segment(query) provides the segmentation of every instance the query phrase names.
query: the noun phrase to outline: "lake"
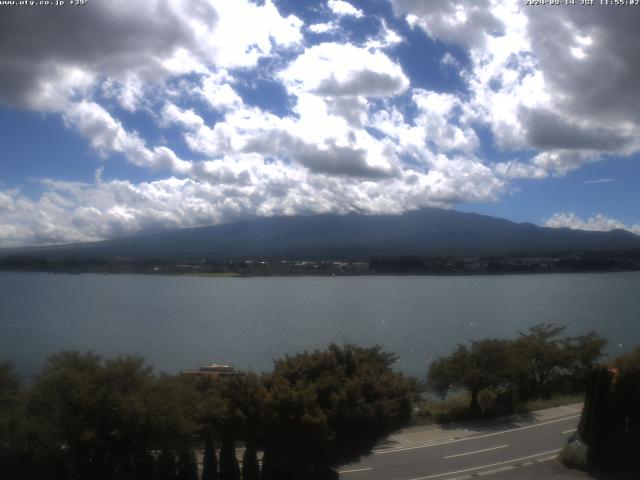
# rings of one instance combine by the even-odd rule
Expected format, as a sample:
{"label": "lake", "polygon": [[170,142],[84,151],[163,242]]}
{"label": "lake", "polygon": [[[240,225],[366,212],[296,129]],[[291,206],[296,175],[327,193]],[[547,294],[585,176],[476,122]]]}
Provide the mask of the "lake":
{"label": "lake", "polygon": [[609,353],[621,353],[640,343],[640,272],[626,273],[485,276],[386,276],[243,278],[124,275],[64,275],[0,272],[0,358],[11,358],[22,375],[35,374],[48,354],[65,349],[91,350],[102,355],[140,354],[159,371],[174,372],[208,363],[225,363],[259,372],[270,368],[274,359],[306,349],[324,348],[331,342],[353,342],[363,346],[379,344],[399,355],[398,370],[423,376],[431,359],[449,352],[458,342],[489,337],[513,338],[520,331],[542,321],[569,325],[567,334],[581,334],[593,329],[610,340]]}

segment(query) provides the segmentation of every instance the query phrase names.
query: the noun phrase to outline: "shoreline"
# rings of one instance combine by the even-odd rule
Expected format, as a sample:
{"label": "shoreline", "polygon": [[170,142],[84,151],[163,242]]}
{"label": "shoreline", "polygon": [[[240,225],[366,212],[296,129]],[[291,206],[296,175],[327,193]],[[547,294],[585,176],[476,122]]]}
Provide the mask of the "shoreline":
{"label": "shoreline", "polygon": [[112,275],[128,275],[158,277],[189,277],[212,278],[232,278],[236,279],[251,278],[338,278],[361,277],[494,277],[540,275],[590,274],[637,273],[640,269],[610,270],[588,270],[534,271],[493,272],[495,273],[483,272],[474,273],[464,272],[422,273],[388,272],[380,273],[371,272],[355,273],[310,273],[306,272],[296,273],[254,273],[222,272],[218,273],[176,272],[123,271],[94,271],[46,270],[0,269],[0,273],[39,273],[53,275],[101,275],[105,276]]}

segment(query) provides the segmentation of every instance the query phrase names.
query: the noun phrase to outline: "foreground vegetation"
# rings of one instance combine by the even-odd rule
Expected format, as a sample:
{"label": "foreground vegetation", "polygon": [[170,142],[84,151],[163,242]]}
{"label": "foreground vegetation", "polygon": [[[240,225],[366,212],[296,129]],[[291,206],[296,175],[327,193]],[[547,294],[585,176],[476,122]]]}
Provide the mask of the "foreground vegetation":
{"label": "foreground vegetation", "polygon": [[[259,376],[253,374],[217,380],[180,376],[154,375],[141,358],[129,357],[107,360],[91,354],[64,352],[51,357],[31,386],[23,387],[7,362],[0,366],[0,469],[7,480],[49,479],[106,480],[126,479],[197,480],[196,453],[204,451],[202,479],[276,479],[280,480],[338,478],[332,467],[355,460],[368,453],[382,439],[408,422],[411,414],[410,384],[404,376],[390,370],[396,358],[377,347],[368,349],[347,345],[343,347],[332,345],[326,350],[279,359],[270,373]],[[245,446],[241,472],[236,456],[236,445]],[[258,450],[263,452],[261,473],[257,457]]]}
{"label": "foreground vegetation", "polygon": [[[185,480],[324,479],[337,478],[336,466],[358,460],[389,434],[409,423],[442,422],[487,418],[582,400],[585,386],[591,385],[587,405],[598,407],[581,422],[580,432],[596,460],[610,455],[603,445],[627,445],[622,451],[640,443],[616,443],[610,439],[629,427],[623,438],[638,442],[638,420],[633,406],[639,395],[640,350],[614,360],[621,377],[613,381],[597,367],[607,342],[595,332],[576,337],[563,336],[565,327],[541,323],[511,339],[486,339],[458,345],[451,354],[432,362],[425,383],[392,370],[396,357],[380,349],[330,345],[326,350],[302,353],[277,360],[271,372],[216,378],[181,375],[157,375],[138,357],[102,358],[93,354],[70,351],[52,355],[30,385],[23,385],[8,362],[0,363],[0,470],[6,479],[97,480]],[[424,389],[444,397],[441,402],[424,400]],[[619,415],[603,414],[604,405],[613,408]],[[613,421],[615,429],[601,427]],[[596,382],[593,371],[601,372]],[[235,458],[242,451],[242,462]]]}
{"label": "foreground vegetation", "polygon": [[[532,327],[526,332],[520,332],[517,339],[485,339],[459,345],[450,355],[439,358],[430,365],[427,377],[427,389],[443,397],[464,391],[463,396],[456,395],[441,407],[439,420],[444,421],[493,416],[521,411],[523,407],[535,400],[572,396],[583,393],[588,376],[601,358],[607,341],[595,332],[576,337],[561,336],[566,327],[542,323]],[[467,403],[461,403],[463,397]]]}
{"label": "foreground vegetation", "polygon": [[621,478],[637,478],[640,465],[640,346],[632,352],[614,359],[609,366],[602,366],[594,370],[590,375],[584,407],[577,433],[570,440],[562,455],[562,460],[569,466],[591,471],[596,477]]}

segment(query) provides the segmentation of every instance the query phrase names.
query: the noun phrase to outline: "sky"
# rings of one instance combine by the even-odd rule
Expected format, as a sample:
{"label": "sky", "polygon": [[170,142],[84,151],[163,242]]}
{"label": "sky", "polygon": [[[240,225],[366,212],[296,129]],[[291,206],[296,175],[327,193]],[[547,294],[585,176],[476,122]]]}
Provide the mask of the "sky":
{"label": "sky", "polygon": [[260,216],[333,213],[399,213],[424,207],[452,208],[547,226],[607,230],[620,227],[640,234],[640,87],[640,5],[610,6],[571,4],[526,6],[523,0],[431,1],[415,0],[186,0],[90,1],[83,5],[0,5],[0,247],[91,241],[170,229],[211,225]]}

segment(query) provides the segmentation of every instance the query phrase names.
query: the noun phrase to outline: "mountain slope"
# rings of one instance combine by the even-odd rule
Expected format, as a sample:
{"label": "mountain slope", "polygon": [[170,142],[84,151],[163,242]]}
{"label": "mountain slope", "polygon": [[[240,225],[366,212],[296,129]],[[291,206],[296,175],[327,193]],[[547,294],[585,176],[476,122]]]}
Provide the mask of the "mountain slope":
{"label": "mountain slope", "polygon": [[89,258],[124,257],[136,259],[159,258],[170,260],[208,258],[249,258],[253,257],[326,259],[331,258],[366,258],[379,255],[470,256],[564,253],[583,251],[606,251],[640,249],[640,237],[626,231],[597,232],[539,227],[529,223],[517,224],[500,218],[441,209],[424,209],[397,215],[326,215],[261,218],[215,226],[179,230],[91,243],[46,247],[40,247],[0,250],[0,256],[20,254],[54,258]]}

